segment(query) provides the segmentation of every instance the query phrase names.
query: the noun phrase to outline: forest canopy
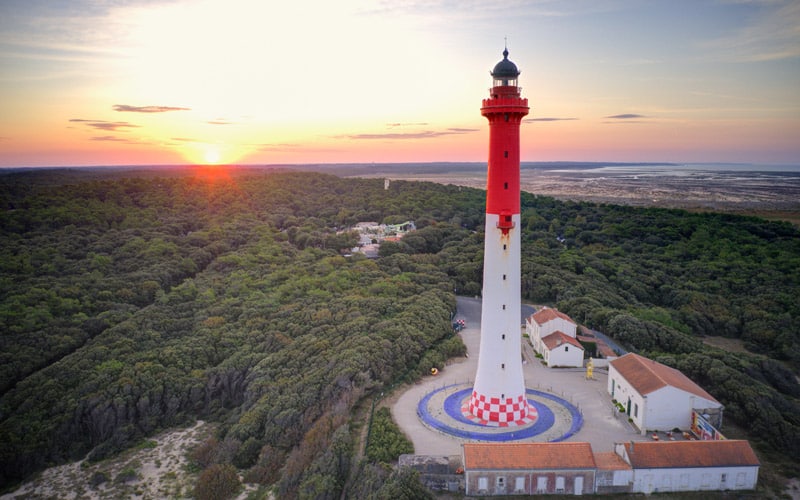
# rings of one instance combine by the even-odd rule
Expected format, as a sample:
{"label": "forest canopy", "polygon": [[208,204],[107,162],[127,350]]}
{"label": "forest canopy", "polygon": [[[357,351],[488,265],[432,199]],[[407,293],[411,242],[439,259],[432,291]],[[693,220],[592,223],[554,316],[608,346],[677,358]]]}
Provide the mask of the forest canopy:
{"label": "forest canopy", "polygon": [[[481,292],[484,191],[427,183],[341,178],[328,174],[242,169],[141,172],[41,172],[0,174],[0,327],[0,486],[10,485],[48,464],[81,458],[102,459],[161,429],[205,418],[221,424],[211,463],[236,466],[249,481],[276,485],[283,496],[338,495],[346,488],[354,446],[349,417],[361,399],[403,379],[411,380],[460,350],[450,325],[456,294],[477,295]],[[800,388],[794,375],[800,368],[798,320],[800,313],[800,234],[792,225],[749,217],[568,202],[522,193],[523,301],[557,306],[580,322],[609,334],[626,347],[683,370],[726,406],[726,417],[750,426],[759,444],[800,461]],[[357,242],[349,227],[363,221],[394,222],[413,220],[419,230],[384,248],[376,261],[346,251]],[[372,465],[359,468],[362,488],[410,481]],[[702,344],[703,335],[743,339],[750,354],[721,351]]]}

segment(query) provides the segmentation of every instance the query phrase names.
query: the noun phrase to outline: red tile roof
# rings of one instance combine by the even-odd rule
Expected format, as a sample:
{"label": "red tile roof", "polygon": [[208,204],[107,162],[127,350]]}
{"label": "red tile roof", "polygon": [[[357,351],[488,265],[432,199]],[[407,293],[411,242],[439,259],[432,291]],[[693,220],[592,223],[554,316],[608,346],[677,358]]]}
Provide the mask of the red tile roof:
{"label": "red tile roof", "polygon": [[614,452],[599,452],[594,455],[595,460],[598,470],[630,470],[633,468],[628,464],[618,455]]}
{"label": "red tile roof", "polygon": [[465,470],[486,469],[502,470],[522,469],[592,469],[596,466],[590,443],[586,442],[569,442],[549,443],[532,442],[528,443],[467,443],[463,444],[464,464]]}
{"label": "red tile roof", "polygon": [[633,468],[669,468],[729,466],[757,466],[761,464],[747,440],[718,440],[716,441],[670,441],[656,442],[646,441],[624,444]]}
{"label": "red tile roof", "polygon": [[570,344],[584,351],[584,349],[580,342],[574,338],[560,331],[556,331],[542,338],[542,342],[543,342],[549,351],[565,343]]}
{"label": "red tile roof", "polygon": [[573,324],[576,324],[569,316],[561,312],[556,309],[544,307],[532,315],[531,314],[531,319],[540,325],[542,325],[554,319],[559,318],[563,319]]}
{"label": "red tile roof", "polygon": [[614,350],[604,343],[598,342],[597,347],[597,351],[601,356],[605,358],[616,357],[618,356]]}
{"label": "red tile roof", "polygon": [[680,371],[634,353],[629,353],[610,362],[613,367],[628,381],[639,394],[646,395],[667,386],[671,386],[714,402],[718,402],[715,398],[687,377]]}

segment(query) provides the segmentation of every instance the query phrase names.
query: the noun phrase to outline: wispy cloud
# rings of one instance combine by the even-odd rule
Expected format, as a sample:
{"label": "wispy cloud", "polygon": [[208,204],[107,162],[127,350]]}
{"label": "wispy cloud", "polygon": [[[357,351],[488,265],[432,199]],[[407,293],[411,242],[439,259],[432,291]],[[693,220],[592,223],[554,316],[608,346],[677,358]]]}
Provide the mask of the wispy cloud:
{"label": "wispy cloud", "polygon": [[206,122],[207,124],[214,125],[229,125],[234,124],[237,122],[230,121],[223,119],[216,119],[214,120],[210,120]]}
{"label": "wispy cloud", "polygon": [[[454,2],[450,0],[436,0],[432,1],[414,1],[404,2],[388,1],[376,2],[372,9],[366,10],[367,14],[399,16],[397,15],[425,16],[436,18],[471,20],[477,20],[491,18],[503,12],[514,12],[529,18],[538,17],[562,17],[580,13],[579,9],[573,8],[570,2],[535,1],[525,0],[481,0],[466,2]],[[593,2],[584,7],[584,12],[591,12],[596,11]]]}
{"label": "wispy cloud", "polygon": [[161,113],[175,111],[187,111],[191,108],[164,106],[134,106],[122,104],[113,105],[113,111],[124,112],[149,113]]}
{"label": "wispy cloud", "polygon": [[128,143],[129,141],[125,139],[116,137],[114,136],[107,135],[105,136],[95,136],[90,138],[90,140],[95,141],[121,142]]}
{"label": "wispy cloud", "polygon": [[392,128],[411,126],[427,126],[428,124],[427,122],[411,123],[407,123],[397,122],[395,123],[391,123],[387,124],[387,127]]}
{"label": "wispy cloud", "polygon": [[701,48],[708,50],[717,57],[723,60],[733,62],[755,62],[780,60],[796,58],[800,56],[800,2],[793,0],[786,2],[736,2],[745,4],[750,3],[756,6],[758,10],[747,25],[728,35],[701,43]]}
{"label": "wispy cloud", "polygon": [[125,122],[112,122],[99,120],[81,119],[70,119],[69,122],[76,123],[80,123],[95,129],[107,131],[123,131],[128,128],[137,128],[140,126]]}
{"label": "wispy cloud", "polygon": [[314,152],[319,153],[336,152],[340,151],[339,149],[329,148],[310,147],[307,145],[292,143],[282,143],[272,144],[267,143],[258,145],[258,150],[263,152],[280,153],[303,153]]}
{"label": "wispy cloud", "polygon": [[567,121],[578,120],[578,118],[572,117],[538,117],[536,118],[525,119],[522,121],[527,123],[532,122],[544,122],[563,121]]}
{"label": "wispy cloud", "polygon": [[396,140],[423,139],[434,138],[444,136],[469,133],[479,131],[479,129],[459,128],[450,128],[440,131],[403,132],[373,133],[353,134],[341,136],[337,136],[337,138],[345,138],[355,140]]}
{"label": "wispy cloud", "polygon": [[604,117],[605,121],[601,123],[608,124],[630,124],[647,123],[648,116],[640,114],[632,113],[623,113]]}

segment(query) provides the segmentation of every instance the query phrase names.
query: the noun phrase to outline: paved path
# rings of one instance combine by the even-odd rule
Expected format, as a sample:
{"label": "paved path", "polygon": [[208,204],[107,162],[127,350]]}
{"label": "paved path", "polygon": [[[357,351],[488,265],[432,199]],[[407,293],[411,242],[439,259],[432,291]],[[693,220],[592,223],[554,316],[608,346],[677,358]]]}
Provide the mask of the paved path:
{"label": "paved path", "polygon": [[[611,404],[611,399],[607,392],[607,372],[595,369],[594,380],[585,380],[583,369],[551,369],[546,367],[535,357],[529,342],[523,338],[524,375],[527,388],[548,392],[569,401],[583,412],[583,427],[566,441],[588,441],[596,452],[612,451],[614,442],[646,440]],[[424,396],[436,389],[455,384],[471,384],[477,368],[480,332],[481,299],[457,297],[458,312],[456,317],[465,319],[466,327],[460,334],[467,348],[468,357],[457,360],[448,365],[435,376],[426,377],[397,398],[391,409],[394,418],[413,443],[417,455],[459,455],[464,441],[428,428],[417,416],[417,405]]]}

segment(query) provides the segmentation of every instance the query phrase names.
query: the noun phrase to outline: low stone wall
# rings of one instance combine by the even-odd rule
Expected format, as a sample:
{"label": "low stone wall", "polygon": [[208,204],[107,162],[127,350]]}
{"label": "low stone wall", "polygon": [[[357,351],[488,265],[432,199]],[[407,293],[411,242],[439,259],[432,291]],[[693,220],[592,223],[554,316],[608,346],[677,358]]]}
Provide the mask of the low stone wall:
{"label": "low stone wall", "polygon": [[465,487],[462,461],[460,456],[437,456],[404,454],[399,457],[399,467],[409,467],[419,472],[421,481],[425,487],[434,492],[465,492]]}

